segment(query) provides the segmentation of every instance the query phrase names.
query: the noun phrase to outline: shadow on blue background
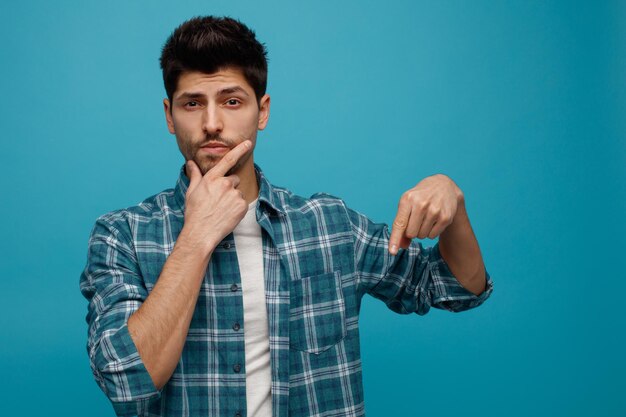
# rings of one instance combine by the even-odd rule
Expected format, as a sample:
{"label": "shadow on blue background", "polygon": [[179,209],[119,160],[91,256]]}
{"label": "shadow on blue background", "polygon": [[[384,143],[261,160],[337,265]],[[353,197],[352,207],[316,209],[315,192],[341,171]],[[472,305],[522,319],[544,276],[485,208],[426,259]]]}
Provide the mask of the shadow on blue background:
{"label": "shadow on blue background", "polygon": [[78,278],[86,260],[87,239],[95,218],[108,211],[131,205],[174,184],[183,159],[163,120],[161,103],[164,93],[158,62],[161,44],[173,28],[192,15],[229,14],[250,25],[269,49],[272,111],[268,129],[260,134],[255,158],[272,182],[306,196],[321,190],[343,197],[348,204],[377,221],[392,222],[400,194],[426,176],[440,172],[451,176],[465,193],[470,218],[495,286],[494,295],[482,307],[459,315],[435,310],[424,317],[395,315],[376,299],[366,299],[361,317],[366,408],[368,416],[626,416],[623,377],[626,321],[623,313],[626,192],[626,85],[626,9],[623,2],[508,1],[440,2],[339,2],[300,4],[285,2],[27,2],[1,4],[1,153],[2,219],[0,305],[1,415],[112,416],[114,411],[91,377],[86,350],[86,302],[79,293]]}

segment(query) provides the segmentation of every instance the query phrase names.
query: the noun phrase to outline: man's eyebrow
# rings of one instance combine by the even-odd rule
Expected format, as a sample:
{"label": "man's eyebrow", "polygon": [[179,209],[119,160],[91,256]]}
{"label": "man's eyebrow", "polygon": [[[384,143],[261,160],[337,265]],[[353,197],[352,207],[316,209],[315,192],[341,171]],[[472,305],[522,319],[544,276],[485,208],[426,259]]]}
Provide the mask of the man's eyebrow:
{"label": "man's eyebrow", "polygon": [[245,89],[240,86],[234,86],[230,87],[227,87],[222,89],[218,91],[218,95],[227,95],[235,93],[241,93],[248,97],[249,97],[249,95],[245,90]]}
{"label": "man's eyebrow", "polygon": [[176,100],[183,99],[197,99],[206,97],[207,96],[203,93],[199,92],[186,92],[182,93],[176,97]]}
{"label": "man's eyebrow", "polygon": [[[217,95],[220,96],[228,95],[236,93],[241,93],[248,97],[250,96],[247,91],[243,87],[239,86],[234,86],[230,87],[226,87],[222,89],[218,90]],[[196,92],[190,91],[192,92],[184,92],[177,96],[174,100],[188,99],[192,99],[190,100],[197,99],[206,98],[206,94],[202,92]]]}

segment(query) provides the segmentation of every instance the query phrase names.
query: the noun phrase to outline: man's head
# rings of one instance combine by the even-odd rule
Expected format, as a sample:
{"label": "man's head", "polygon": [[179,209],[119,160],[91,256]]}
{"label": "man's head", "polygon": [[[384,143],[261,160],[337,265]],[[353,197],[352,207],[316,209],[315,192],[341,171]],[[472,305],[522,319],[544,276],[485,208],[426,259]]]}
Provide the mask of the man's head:
{"label": "man's head", "polygon": [[267,83],[267,52],[264,46],[257,40],[254,32],[242,23],[229,17],[206,16],[193,18],[183,23],[170,35],[163,47],[160,61],[166,93],[170,101],[177,86],[180,75],[187,71],[196,71],[210,74],[224,68],[231,67],[239,68],[248,83],[255,92],[257,101],[265,94]]}
{"label": "man's head", "polygon": [[[265,128],[269,115],[270,98],[265,92],[267,81],[267,69],[266,50],[256,39],[253,31],[234,19],[208,16],[194,18],[182,24],[173,32],[164,45],[160,61],[168,99],[164,99],[164,109],[169,131],[176,136],[179,148],[186,160],[193,159],[204,174],[214,166],[228,150],[247,139],[256,144],[257,131]],[[243,166],[253,173],[251,150],[237,164],[230,172],[239,172]],[[220,144],[225,146],[221,148],[211,148]]]}

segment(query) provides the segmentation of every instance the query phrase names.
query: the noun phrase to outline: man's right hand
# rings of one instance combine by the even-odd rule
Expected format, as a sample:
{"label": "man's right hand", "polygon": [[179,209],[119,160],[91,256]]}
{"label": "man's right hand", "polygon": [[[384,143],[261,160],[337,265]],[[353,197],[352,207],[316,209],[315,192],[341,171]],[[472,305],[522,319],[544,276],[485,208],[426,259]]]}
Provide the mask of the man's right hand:
{"label": "man's right hand", "polygon": [[197,245],[208,247],[212,250],[221,240],[233,231],[245,215],[248,205],[241,191],[237,189],[241,179],[236,175],[225,175],[251,148],[251,142],[247,139],[226,153],[218,163],[204,175],[193,160],[187,161],[187,173],[190,179],[190,183],[185,198],[184,228],[189,235]]}
{"label": "man's right hand", "polygon": [[[250,141],[244,141],[230,151],[209,171],[203,176],[197,165],[191,160],[187,165],[190,182],[186,195],[185,224],[171,254],[167,258],[156,284],[139,309],[132,314],[128,321],[128,329],[143,362],[157,389],[161,389],[170,378],[180,359],[198,296],[212,251],[222,239],[232,231],[245,215],[247,208],[246,202],[237,188],[240,180],[236,175],[225,175],[251,147]],[[198,253],[199,248],[206,249],[203,254]]]}

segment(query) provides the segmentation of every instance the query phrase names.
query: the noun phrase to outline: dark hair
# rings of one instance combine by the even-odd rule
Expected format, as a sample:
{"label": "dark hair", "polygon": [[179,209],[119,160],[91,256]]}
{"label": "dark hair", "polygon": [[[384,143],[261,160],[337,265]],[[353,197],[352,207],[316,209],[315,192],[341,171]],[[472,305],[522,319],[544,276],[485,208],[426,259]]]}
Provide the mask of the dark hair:
{"label": "dark hair", "polygon": [[267,52],[265,46],[256,40],[255,33],[240,21],[227,17],[204,16],[193,18],[184,22],[169,36],[162,49],[160,64],[162,70],[165,89],[168,97],[171,101],[181,75],[185,71],[198,71],[210,74],[224,68],[231,67],[239,68],[254,91],[258,103],[265,93],[267,82]]}

